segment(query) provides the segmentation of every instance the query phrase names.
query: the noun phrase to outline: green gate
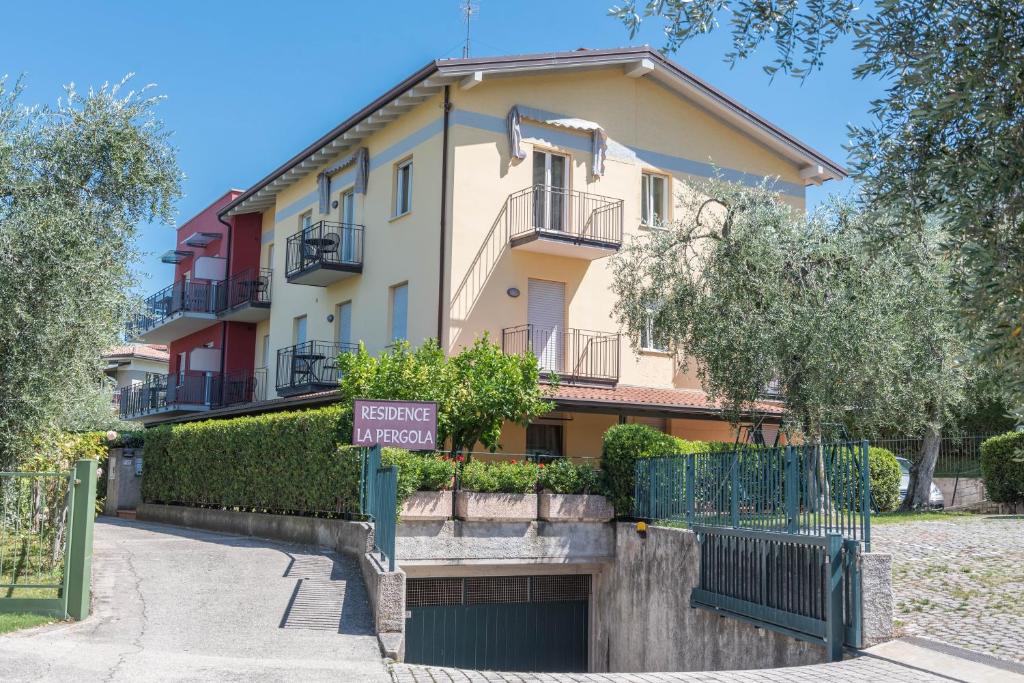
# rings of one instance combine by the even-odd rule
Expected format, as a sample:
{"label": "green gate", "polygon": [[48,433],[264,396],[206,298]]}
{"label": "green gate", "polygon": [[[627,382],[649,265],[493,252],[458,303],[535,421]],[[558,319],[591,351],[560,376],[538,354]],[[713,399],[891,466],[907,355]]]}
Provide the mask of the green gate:
{"label": "green gate", "polygon": [[588,668],[588,651],[590,575],[561,575],[557,576],[531,576],[408,579],[407,584],[406,661],[410,663],[480,670],[566,672],[586,672]]}

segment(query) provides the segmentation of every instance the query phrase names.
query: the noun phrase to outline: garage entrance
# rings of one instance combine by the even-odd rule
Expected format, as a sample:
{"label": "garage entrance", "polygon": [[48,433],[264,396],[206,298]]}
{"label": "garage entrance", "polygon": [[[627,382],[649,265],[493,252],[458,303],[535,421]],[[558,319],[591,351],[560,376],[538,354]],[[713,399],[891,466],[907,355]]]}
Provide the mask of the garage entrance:
{"label": "garage entrance", "polygon": [[586,672],[588,668],[588,614],[591,583],[591,575],[554,575],[550,576],[523,576],[408,579],[406,603],[411,616],[406,622],[406,661],[410,663],[481,670],[539,672]]}

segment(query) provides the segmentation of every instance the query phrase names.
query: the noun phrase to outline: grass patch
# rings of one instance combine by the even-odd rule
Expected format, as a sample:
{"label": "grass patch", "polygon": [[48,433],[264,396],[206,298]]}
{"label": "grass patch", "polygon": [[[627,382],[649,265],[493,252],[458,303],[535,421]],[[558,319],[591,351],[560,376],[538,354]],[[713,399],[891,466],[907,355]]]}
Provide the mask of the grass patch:
{"label": "grass patch", "polygon": [[968,512],[956,511],[913,511],[909,512],[893,512],[872,514],[871,519],[872,525],[881,524],[895,524],[911,522],[932,521],[949,521],[957,518],[970,517],[977,517],[977,515]]}
{"label": "grass patch", "polygon": [[18,630],[44,625],[56,621],[53,617],[27,613],[0,613],[0,634],[7,633]]}

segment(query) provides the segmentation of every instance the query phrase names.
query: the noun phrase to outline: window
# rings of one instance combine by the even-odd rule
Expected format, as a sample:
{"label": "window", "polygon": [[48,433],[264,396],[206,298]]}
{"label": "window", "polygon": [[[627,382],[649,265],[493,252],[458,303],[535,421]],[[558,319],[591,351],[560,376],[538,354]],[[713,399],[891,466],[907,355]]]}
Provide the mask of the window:
{"label": "window", "polygon": [[294,318],[293,325],[293,343],[297,345],[305,343],[307,340],[307,317],[304,315]]}
{"label": "window", "polygon": [[269,368],[270,350],[270,334],[263,335],[262,356],[261,360],[263,368]]}
{"label": "window", "polygon": [[408,339],[407,328],[408,304],[408,284],[405,283],[391,288],[391,308],[390,337],[391,341],[404,340]]}
{"label": "window", "polygon": [[530,454],[539,454],[562,457],[563,453],[563,425],[535,423],[527,426],[526,435],[526,451]]}
{"label": "window", "polygon": [[273,268],[274,245],[275,244],[271,243],[267,245],[266,268],[272,270]]}
{"label": "window", "polygon": [[351,189],[340,194],[340,221],[343,225],[341,232],[342,241],[341,248],[341,260],[345,263],[358,263],[357,257],[356,242],[359,236],[355,228],[355,195]]}
{"label": "window", "polygon": [[352,343],[351,315],[352,313],[352,304],[350,301],[339,304],[336,311],[336,341],[342,344],[348,344]]}
{"label": "window", "polygon": [[180,352],[178,355],[178,364],[177,362],[178,378],[179,384],[183,383],[185,375],[186,367],[186,352]]}
{"label": "window", "polygon": [[641,334],[641,348],[644,350],[664,352],[668,350],[667,345],[656,333],[654,328],[654,324],[656,312],[654,309],[649,309],[645,321],[644,327]]}
{"label": "window", "polygon": [[641,215],[643,225],[658,227],[665,225],[667,221],[667,178],[663,176],[649,173],[643,173],[641,191]]}
{"label": "window", "polygon": [[304,212],[300,217],[300,229],[304,230],[312,226],[312,211]]}
{"label": "window", "polygon": [[411,209],[412,174],[413,170],[411,158],[399,163],[396,167],[395,176],[395,197],[394,216],[397,217],[408,213]]}

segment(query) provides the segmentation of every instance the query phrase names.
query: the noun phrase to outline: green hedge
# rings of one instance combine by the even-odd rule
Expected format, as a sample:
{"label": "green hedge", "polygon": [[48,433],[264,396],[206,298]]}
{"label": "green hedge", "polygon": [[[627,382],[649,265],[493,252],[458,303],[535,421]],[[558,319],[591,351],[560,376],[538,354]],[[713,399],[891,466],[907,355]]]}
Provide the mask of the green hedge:
{"label": "green hedge", "polygon": [[337,447],[337,424],[340,410],[336,405],[325,408],[161,426],[146,430],[143,496],[147,502],[174,503],[299,514],[327,514],[358,511],[360,466],[359,449],[349,446]]}
{"label": "green hedge", "polygon": [[541,488],[552,493],[563,494],[601,494],[603,490],[601,476],[598,470],[588,464],[576,464],[566,459],[557,459],[551,462],[539,465],[540,469],[538,483]]}
{"label": "green hedge", "polygon": [[639,424],[620,424],[607,429],[603,438],[601,461],[606,493],[618,515],[632,515],[635,478],[634,464],[636,459],[651,456],[687,452],[688,442],[659,431],[647,425]]}
{"label": "green hedge", "polygon": [[461,472],[461,488],[465,491],[507,493],[534,493],[540,469],[536,464],[529,462],[486,462],[478,460],[474,460],[464,465]]}
{"label": "green hedge", "polygon": [[1024,503],[1024,432],[1010,432],[985,440],[981,447],[981,466],[982,476],[990,501],[1001,503]]}
{"label": "green hedge", "polygon": [[895,455],[887,449],[872,446],[869,450],[869,464],[871,491],[876,512],[887,512],[895,510],[900,504],[899,496],[901,475],[901,470]]}

